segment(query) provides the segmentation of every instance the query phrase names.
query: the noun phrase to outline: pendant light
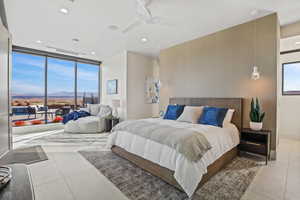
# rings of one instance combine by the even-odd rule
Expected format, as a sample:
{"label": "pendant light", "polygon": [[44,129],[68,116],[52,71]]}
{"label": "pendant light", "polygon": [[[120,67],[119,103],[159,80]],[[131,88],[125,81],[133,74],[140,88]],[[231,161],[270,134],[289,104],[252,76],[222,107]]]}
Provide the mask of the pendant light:
{"label": "pendant light", "polygon": [[256,28],[257,30],[256,23],[256,19],[254,22],[254,64],[252,73],[251,78],[254,80],[258,80],[260,78],[260,74],[258,68],[258,66],[256,66],[257,62],[256,47],[256,42],[257,38],[256,36],[257,32]]}

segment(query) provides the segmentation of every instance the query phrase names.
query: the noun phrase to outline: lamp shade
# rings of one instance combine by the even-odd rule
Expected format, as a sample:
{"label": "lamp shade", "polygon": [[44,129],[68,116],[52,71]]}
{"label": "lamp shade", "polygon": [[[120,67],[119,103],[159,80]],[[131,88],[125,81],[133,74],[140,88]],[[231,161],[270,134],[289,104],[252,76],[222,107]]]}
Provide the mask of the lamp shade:
{"label": "lamp shade", "polygon": [[119,99],[116,99],[112,100],[112,107],[117,108],[121,107],[120,106],[120,100]]}

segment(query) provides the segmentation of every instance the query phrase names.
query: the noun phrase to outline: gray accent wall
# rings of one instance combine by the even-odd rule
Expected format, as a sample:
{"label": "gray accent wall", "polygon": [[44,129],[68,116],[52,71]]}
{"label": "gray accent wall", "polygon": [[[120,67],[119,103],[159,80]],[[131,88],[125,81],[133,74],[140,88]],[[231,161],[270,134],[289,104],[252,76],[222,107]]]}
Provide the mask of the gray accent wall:
{"label": "gray accent wall", "polygon": [[[276,127],[277,83],[277,69],[279,54],[279,26],[277,14],[273,14],[268,16],[243,24],[178,45],[167,49],[162,50],[159,57],[160,61],[160,79],[162,83],[160,109],[165,110],[170,97],[240,97],[244,98],[243,122],[243,127],[249,127],[249,114],[251,97],[258,97],[261,101],[263,109],[266,113],[266,117],[264,123],[264,129],[272,129],[271,148],[276,151],[276,139],[277,131]],[[253,65],[257,65],[261,74],[261,79],[256,81],[251,79],[252,69]]]}

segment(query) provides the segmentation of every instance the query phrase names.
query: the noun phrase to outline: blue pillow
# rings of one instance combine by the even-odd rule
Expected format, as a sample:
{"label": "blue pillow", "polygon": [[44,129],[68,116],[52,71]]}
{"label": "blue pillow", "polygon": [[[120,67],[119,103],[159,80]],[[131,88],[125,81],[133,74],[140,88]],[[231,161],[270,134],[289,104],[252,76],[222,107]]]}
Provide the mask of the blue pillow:
{"label": "blue pillow", "polygon": [[214,126],[223,127],[223,122],[225,117],[228,110],[228,108],[224,108],[210,107],[204,107],[202,114],[198,121],[199,124],[211,125]]}
{"label": "blue pillow", "polygon": [[175,120],[181,115],[184,109],[184,105],[168,105],[166,113],[164,117],[164,119]]}

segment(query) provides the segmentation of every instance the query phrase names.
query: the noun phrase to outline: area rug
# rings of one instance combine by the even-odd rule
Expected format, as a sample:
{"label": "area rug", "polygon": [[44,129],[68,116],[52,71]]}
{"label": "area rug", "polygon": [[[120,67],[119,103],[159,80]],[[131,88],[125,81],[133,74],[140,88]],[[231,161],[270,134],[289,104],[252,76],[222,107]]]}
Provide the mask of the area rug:
{"label": "area rug", "polygon": [[30,146],[32,147],[23,148],[19,148],[11,151],[6,154],[0,161],[0,165],[4,165],[20,163],[25,164],[32,164],[34,163],[43,161],[48,160],[48,158],[41,146]]}
{"label": "area rug", "polygon": [[[166,183],[160,179],[143,170],[130,162],[118,156],[110,151],[80,151],[79,153],[93,165],[131,200],[183,200],[188,199],[187,195],[174,187]],[[258,171],[260,164],[250,159],[238,157],[212,178],[196,192],[192,199],[195,200],[236,200],[240,199],[252,181]]]}

